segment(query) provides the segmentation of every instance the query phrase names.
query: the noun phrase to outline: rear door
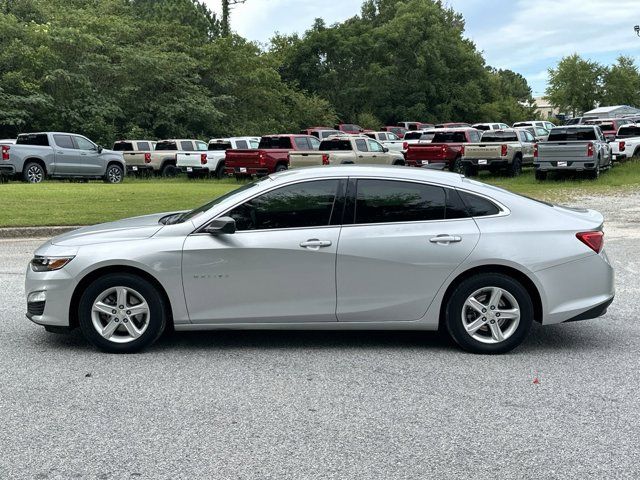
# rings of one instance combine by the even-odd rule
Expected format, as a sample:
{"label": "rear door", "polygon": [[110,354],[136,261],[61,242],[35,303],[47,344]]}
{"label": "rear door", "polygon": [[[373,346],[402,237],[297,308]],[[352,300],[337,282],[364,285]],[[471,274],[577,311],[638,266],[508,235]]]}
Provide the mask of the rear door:
{"label": "rear door", "polygon": [[408,181],[360,178],[349,183],[345,221],[341,232],[337,260],[337,315],[340,322],[417,321],[423,316],[438,290],[448,277],[474,249],[479,237],[479,231],[473,219],[468,218],[456,191],[430,184]]}
{"label": "rear door", "polygon": [[71,175],[78,174],[78,166],[81,162],[80,153],[76,148],[73,140],[73,136],[68,134],[53,134],[55,161],[52,173],[56,175]]}

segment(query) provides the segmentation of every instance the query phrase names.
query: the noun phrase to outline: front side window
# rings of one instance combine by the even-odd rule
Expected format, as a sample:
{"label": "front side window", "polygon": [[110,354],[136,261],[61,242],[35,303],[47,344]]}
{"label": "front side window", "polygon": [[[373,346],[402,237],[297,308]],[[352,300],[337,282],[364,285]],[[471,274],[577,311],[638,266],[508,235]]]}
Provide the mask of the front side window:
{"label": "front side window", "polygon": [[444,188],[435,186],[416,183],[388,180],[372,180],[362,179],[357,181],[357,188],[355,210],[355,224],[422,221],[427,220],[445,220],[446,201]]}
{"label": "front side window", "polygon": [[54,135],[54,140],[57,146],[61,148],[75,149],[75,148],[72,137],[69,135]]}
{"label": "front side window", "polygon": [[207,149],[207,144],[204,142],[200,141],[196,141],[195,143],[198,151],[206,151]]}
{"label": "front side window", "polygon": [[307,139],[310,145],[310,148],[313,150],[318,150],[320,145],[320,141],[316,138],[314,137],[310,137]]}
{"label": "front side window", "polygon": [[94,144],[90,141],[83,137],[77,136],[74,137],[76,144],[76,148],[80,150],[95,150],[96,148]]}
{"label": "front side window", "polygon": [[373,140],[367,140],[369,148],[369,151],[374,152],[383,152],[383,147],[377,141]]}
{"label": "front side window", "polygon": [[333,179],[299,183],[276,189],[254,198],[231,210],[227,215],[235,219],[237,231],[246,231],[270,229],[317,227],[329,226],[336,196],[338,190],[339,180]]}

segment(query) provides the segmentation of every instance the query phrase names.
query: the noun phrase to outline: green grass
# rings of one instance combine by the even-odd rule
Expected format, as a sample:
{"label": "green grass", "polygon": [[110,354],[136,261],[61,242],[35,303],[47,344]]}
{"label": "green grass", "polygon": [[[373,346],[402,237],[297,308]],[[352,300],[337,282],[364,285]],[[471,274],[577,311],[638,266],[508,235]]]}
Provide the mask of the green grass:
{"label": "green grass", "polygon": [[[93,224],[142,214],[193,208],[235,188],[239,185],[235,179],[215,180],[189,180],[185,178],[169,179],[136,179],[129,177],[123,184],[111,185],[96,181],[85,183],[58,181],[49,181],[36,185],[14,182],[0,184],[0,227],[19,226],[75,225]],[[521,176],[514,179],[482,172],[478,179],[528,196],[544,200],[567,202],[580,196],[601,194],[640,188],[640,161],[635,160],[615,167],[595,181],[576,178],[557,179],[552,177],[545,182],[535,181],[532,169],[526,169]]]}

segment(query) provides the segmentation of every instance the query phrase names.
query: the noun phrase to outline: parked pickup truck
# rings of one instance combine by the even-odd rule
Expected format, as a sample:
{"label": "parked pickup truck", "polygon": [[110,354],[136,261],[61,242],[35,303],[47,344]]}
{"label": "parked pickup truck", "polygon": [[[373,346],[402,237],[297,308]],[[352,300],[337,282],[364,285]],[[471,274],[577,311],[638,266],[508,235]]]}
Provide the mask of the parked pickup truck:
{"label": "parked pickup truck", "polygon": [[380,130],[393,133],[401,139],[403,138],[405,134],[408,130],[404,127],[400,126],[384,126],[380,128],[382,129]]}
{"label": "parked pickup truck", "polygon": [[549,171],[571,171],[586,172],[591,178],[598,179],[601,169],[611,167],[611,149],[598,125],[582,125],[556,127],[552,128],[547,141],[538,143],[534,146],[534,159],[535,177],[539,180],[545,180]]}
{"label": "parked pickup truck", "polygon": [[289,164],[290,168],[310,166],[346,164],[370,164],[405,165],[403,153],[391,151],[379,142],[364,136],[335,136],[322,141],[318,151],[294,151],[289,153]]}
{"label": "parked pickup truck", "polygon": [[183,139],[167,139],[158,141],[153,152],[151,152],[149,165],[152,167],[154,173],[164,176],[174,176],[181,171],[177,166],[177,157],[178,153],[191,155],[195,158],[200,159],[202,154],[207,151],[207,144],[201,140]]}
{"label": "parked pickup truck", "polygon": [[387,148],[392,151],[401,152],[403,151],[403,141],[399,137],[394,134],[390,132],[380,131],[373,131],[371,132],[365,132],[364,135],[377,141]]}
{"label": "parked pickup truck", "polygon": [[30,183],[39,183],[48,177],[57,178],[103,179],[109,183],[122,183],[125,173],[125,162],[121,153],[104,149],[83,136],[75,134],[59,132],[24,133],[17,137],[15,145],[8,144],[0,145],[0,171],[3,175],[12,176],[17,176]]}
{"label": "parked pickup truck", "polygon": [[318,150],[321,142],[314,136],[309,135],[284,134],[280,135],[268,135],[261,138],[257,149],[251,149],[227,150],[225,157],[225,172],[230,175],[234,175],[238,178],[243,176],[264,175],[284,170],[289,167],[289,152],[302,150],[307,151]]}
{"label": "parked pickup truck", "polygon": [[314,136],[320,140],[322,140],[328,137],[334,135],[340,134],[344,133],[336,129],[332,129],[329,127],[311,127],[298,132],[301,134],[306,135],[310,135]]}
{"label": "parked pickup truck", "polygon": [[640,156],[640,123],[637,124],[627,124],[620,127],[614,141],[610,141],[609,144],[612,150],[612,161],[622,161],[628,158]]}
{"label": "parked pickup truck", "polygon": [[429,129],[427,130],[423,130],[413,131],[407,132],[404,136],[403,141],[403,145],[402,150],[406,151],[409,145],[413,144],[426,143],[430,143],[438,130],[434,129]]}
{"label": "parked pickup truck", "polygon": [[615,140],[617,132],[621,126],[631,123],[631,121],[627,119],[613,118],[603,118],[601,119],[591,119],[584,122],[585,125],[598,125],[602,131],[607,141],[611,141]]}
{"label": "parked pickup truck", "polygon": [[206,152],[178,152],[176,156],[177,162],[177,167],[190,178],[205,176],[214,176],[221,179],[224,175],[226,150],[248,149],[257,148],[259,143],[259,137],[231,137],[225,138],[211,139],[208,144]]}
{"label": "parked pickup truck", "polygon": [[127,172],[135,174],[144,173],[151,173],[153,169],[150,164],[151,160],[151,153],[154,149],[156,142],[149,140],[119,140],[114,143],[112,150],[121,152],[126,163]]}
{"label": "parked pickup truck", "polygon": [[463,145],[461,163],[465,176],[474,176],[483,168],[495,173],[504,168],[509,176],[516,176],[521,173],[523,165],[533,165],[535,139],[531,133],[524,128],[518,129],[509,128],[501,130],[487,130],[482,135],[480,143],[471,143]]}
{"label": "parked pickup truck", "polygon": [[472,128],[455,128],[449,129],[444,128],[437,129],[430,143],[417,143],[413,144],[409,143],[405,152],[406,165],[420,167],[435,164],[443,164],[448,167],[451,171],[460,171],[462,154],[462,145],[469,143],[478,143],[480,140],[480,131]]}

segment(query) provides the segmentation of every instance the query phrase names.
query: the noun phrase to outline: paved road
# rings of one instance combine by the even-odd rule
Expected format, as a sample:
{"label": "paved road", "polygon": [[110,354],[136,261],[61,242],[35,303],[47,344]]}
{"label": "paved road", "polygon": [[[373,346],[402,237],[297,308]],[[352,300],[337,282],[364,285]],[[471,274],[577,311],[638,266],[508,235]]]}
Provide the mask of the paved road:
{"label": "paved road", "polygon": [[77,333],[68,336],[50,335],[24,318],[23,269],[38,242],[32,241],[2,241],[0,249],[0,478],[54,479],[199,478],[272,479],[559,478],[638,478],[640,474],[640,257],[640,208],[623,210],[610,203],[607,248],[617,270],[617,298],[606,316],[598,320],[534,329],[526,344],[511,354],[494,358],[463,353],[437,334],[396,333],[268,332],[232,332],[173,334],[143,354],[123,356],[102,354],[89,347]]}

